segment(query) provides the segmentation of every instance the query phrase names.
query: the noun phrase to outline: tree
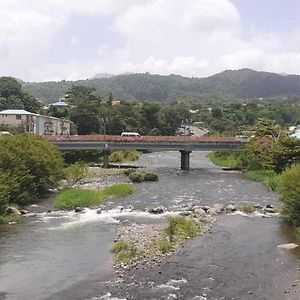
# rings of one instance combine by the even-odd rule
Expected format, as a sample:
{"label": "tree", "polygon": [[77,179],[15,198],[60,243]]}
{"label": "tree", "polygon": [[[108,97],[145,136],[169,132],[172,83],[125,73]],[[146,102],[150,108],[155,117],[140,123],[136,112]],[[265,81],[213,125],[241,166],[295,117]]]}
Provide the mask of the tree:
{"label": "tree", "polygon": [[11,77],[0,77],[0,110],[9,109],[24,109],[31,112],[36,112],[40,109],[41,105],[34,97],[22,91],[21,84],[15,79]]}
{"label": "tree", "polygon": [[4,192],[1,192],[1,196],[6,195],[7,201],[19,204],[26,204],[34,200],[42,193],[50,187],[53,186],[62,174],[63,160],[61,154],[57,148],[42,138],[34,135],[16,135],[14,136],[4,136],[0,137],[0,170],[1,186],[4,187]]}
{"label": "tree", "polygon": [[282,173],[279,183],[279,190],[281,194],[283,202],[283,215],[288,221],[297,226],[300,226],[300,165],[298,164],[292,166]]}

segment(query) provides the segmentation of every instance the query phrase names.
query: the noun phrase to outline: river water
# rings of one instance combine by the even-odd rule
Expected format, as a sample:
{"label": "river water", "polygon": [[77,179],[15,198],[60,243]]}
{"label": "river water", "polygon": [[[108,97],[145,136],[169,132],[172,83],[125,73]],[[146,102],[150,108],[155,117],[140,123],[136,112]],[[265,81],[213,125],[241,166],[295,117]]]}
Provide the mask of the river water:
{"label": "river water", "polygon": [[[178,152],[157,152],[143,155],[136,164],[155,169],[160,178],[159,182],[137,184],[137,192],[124,198],[110,201],[102,206],[102,213],[87,209],[85,213],[63,212],[46,212],[51,205],[51,199],[41,202],[37,218],[28,220],[25,224],[0,226],[0,300],[40,300],[81,299],[85,300],[112,299],[252,299],[279,300],[283,299],[300,300],[299,283],[300,250],[283,250],[278,248],[278,244],[296,242],[295,237],[291,233],[291,229],[277,217],[266,218],[261,215],[247,216],[240,214],[218,216],[215,225],[210,233],[187,242],[184,248],[160,265],[156,265],[146,270],[141,269],[128,271],[123,277],[116,276],[113,266],[113,259],[109,250],[116,237],[117,229],[123,224],[164,222],[164,217],[151,215],[146,212],[147,208],[162,206],[169,211],[181,211],[191,204],[210,205],[217,203],[234,204],[238,206],[244,203],[254,203],[280,205],[278,196],[260,184],[246,179],[241,173],[225,171],[209,162],[203,152],[191,153],[191,171],[179,171],[180,157]],[[128,180],[124,175],[119,175],[113,180],[124,181]]]}

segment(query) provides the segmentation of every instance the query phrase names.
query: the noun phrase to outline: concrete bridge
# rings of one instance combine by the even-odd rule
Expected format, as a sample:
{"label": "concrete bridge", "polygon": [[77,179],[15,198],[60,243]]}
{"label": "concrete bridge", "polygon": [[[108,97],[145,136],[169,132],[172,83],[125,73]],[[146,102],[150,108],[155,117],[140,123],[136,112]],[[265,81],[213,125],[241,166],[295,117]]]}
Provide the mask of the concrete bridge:
{"label": "concrete bridge", "polygon": [[82,135],[60,136],[44,136],[45,139],[54,144],[61,150],[102,150],[104,155],[104,167],[108,168],[108,155],[111,150],[124,149],[149,150],[179,151],[181,154],[181,170],[189,170],[190,166],[190,153],[193,151],[206,151],[229,150],[236,150],[241,148],[248,143],[248,139],[233,137],[211,137],[203,136],[199,137],[189,136],[153,136],[131,137],[124,137],[113,135]]}

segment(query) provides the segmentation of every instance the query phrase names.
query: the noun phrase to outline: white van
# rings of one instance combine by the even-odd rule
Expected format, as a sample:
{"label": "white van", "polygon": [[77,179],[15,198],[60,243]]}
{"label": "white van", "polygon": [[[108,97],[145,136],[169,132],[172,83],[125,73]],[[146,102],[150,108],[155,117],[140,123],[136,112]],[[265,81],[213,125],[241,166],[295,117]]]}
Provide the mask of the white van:
{"label": "white van", "polygon": [[122,132],[121,137],[128,137],[139,138],[141,137],[139,133],[133,132]]}

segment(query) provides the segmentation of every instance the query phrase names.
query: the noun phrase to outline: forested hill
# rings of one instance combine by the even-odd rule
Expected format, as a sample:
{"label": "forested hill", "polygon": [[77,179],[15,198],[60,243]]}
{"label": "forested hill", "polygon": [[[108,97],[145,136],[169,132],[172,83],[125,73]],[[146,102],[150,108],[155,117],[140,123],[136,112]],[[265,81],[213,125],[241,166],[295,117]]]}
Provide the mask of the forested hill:
{"label": "forested hill", "polygon": [[23,82],[23,87],[25,91],[46,102],[56,102],[73,85],[82,85],[96,88],[96,93],[106,99],[110,92],[112,92],[114,99],[137,100],[143,101],[148,100],[158,101],[177,100],[224,99],[239,99],[282,96],[296,95],[300,95],[300,75],[281,75],[273,73],[264,72],[260,72],[248,69],[234,71],[225,71],[206,78],[190,78],[177,75],[168,75],[168,76],[145,74],[132,74],[115,76],[107,78],[96,78],[87,80],[71,81],[28,83]]}

